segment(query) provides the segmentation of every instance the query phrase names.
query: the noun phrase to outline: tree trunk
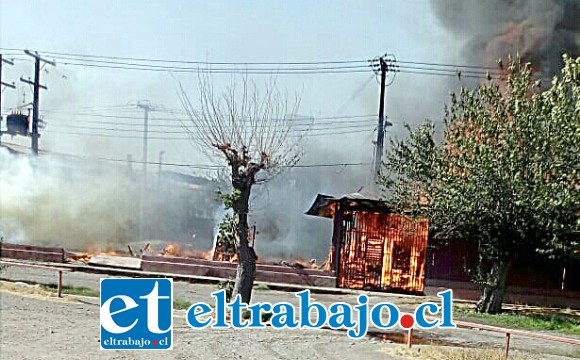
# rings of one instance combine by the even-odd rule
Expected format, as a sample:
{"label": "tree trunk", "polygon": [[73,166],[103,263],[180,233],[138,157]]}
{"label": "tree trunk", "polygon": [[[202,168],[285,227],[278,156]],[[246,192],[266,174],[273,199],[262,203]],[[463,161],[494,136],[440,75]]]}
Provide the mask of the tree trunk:
{"label": "tree trunk", "polygon": [[504,297],[507,284],[507,278],[512,260],[502,259],[495,262],[494,263],[488,276],[488,280],[484,286],[482,295],[477,305],[477,311],[481,313],[497,314],[497,313],[501,312]]}
{"label": "tree trunk", "polygon": [[248,304],[250,303],[254,281],[256,268],[256,255],[253,248],[247,245],[238,247],[238,262],[234,292],[234,294],[240,294],[242,302]]}
{"label": "tree trunk", "polygon": [[249,199],[251,186],[246,186],[242,188],[238,188],[240,195],[234,206],[234,211],[238,218],[236,230],[236,234],[238,239],[237,246],[238,263],[236,277],[235,286],[233,295],[240,294],[242,302],[248,304],[250,303],[253,286],[255,277],[257,256],[253,248],[249,246],[248,235],[248,219]]}

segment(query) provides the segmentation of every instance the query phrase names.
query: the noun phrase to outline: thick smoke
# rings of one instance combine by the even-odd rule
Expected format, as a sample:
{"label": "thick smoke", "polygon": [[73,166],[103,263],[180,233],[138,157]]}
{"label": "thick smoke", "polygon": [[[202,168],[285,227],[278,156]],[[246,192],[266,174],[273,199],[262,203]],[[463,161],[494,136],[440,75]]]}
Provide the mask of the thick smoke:
{"label": "thick smoke", "polygon": [[[460,0],[438,1],[432,0],[432,7],[435,15],[444,27],[466,43],[458,59],[448,59],[452,62],[495,67],[498,59],[519,54],[523,60],[532,62],[538,77],[550,77],[560,70],[563,52],[575,56],[580,55],[580,2],[563,0],[514,0],[470,1]],[[279,257],[315,257],[322,260],[326,256],[332,232],[332,221],[303,215],[318,193],[338,195],[356,191],[369,183],[369,167],[348,167],[344,168],[295,169],[277,178],[263,188],[256,188],[255,211],[252,218],[256,223],[258,231],[256,247],[260,255]],[[394,104],[391,109],[399,109],[408,117],[405,122],[416,123],[427,117],[437,122],[442,115],[446,92],[457,90],[459,85],[476,85],[470,81],[461,84],[457,79],[431,79],[429,102],[422,96],[415,104],[412,94],[422,94],[419,87],[396,83],[391,89],[388,104]],[[372,149],[355,148],[349,143],[337,138],[338,144],[324,144],[330,147],[328,151],[321,149],[322,144],[313,144],[305,151],[310,157],[301,163],[333,163],[339,158],[349,158],[355,161],[369,162],[371,157],[356,159],[354,154],[370,154]],[[376,108],[377,96],[373,93],[364,111],[372,112]],[[391,129],[389,136],[396,137],[404,133],[398,129]]]}
{"label": "thick smoke", "polygon": [[[342,167],[325,167],[295,168],[283,173],[264,185],[256,188],[250,220],[257,225],[256,248],[259,256],[274,258],[296,258],[325,260],[328,253],[333,228],[331,219],[309,216],[304,214],[319,193],[337,196],[357,191],[364,187],[369,190],[370,166],[346,166]],[[349,146],[345,143],[340,151],[334,147],[326,149],[319,144],[311,143],[305,149],[305,158],[298,164],[332,164],[345,157],[341,150],[348,151]],[[370,149],[354,148],[350,153],[350,162],[356,163],[358,154],[368,162],[371,154]]]}
{"label": "thick smoke", "polygon": [[548,77],[558,72],[562,63],[562,54],[567,53],[572,56],[580,56],[580,3],[576,0],[507,0],[473,1],[458,0],[438,1],[432,0],[431,4],[434,12],[444,26],[457,36],[465,38],[466,42],[463,55],[468,63],[493,66],[499,58],[505,59],[510,53],[513,57],[517,53],[526,61],[530,61],[542,77]]}
{"label": "thick smoke", "polygon": [[71,159],[48,155],[33,157],[19,153],[10,153],[7,148],[0,147],[0,234],[8,242],[63,246],[70,249],[83,250],[125,249],[128,243],[138,241],[143,246],[145,241],[158,240],[165,242],[199,243],[199,247],[208,248],[211,244],[211,234],[210,215],[218,204],[207,195],[211,190],[201,192],[176,182],[152,183],[147,192],[150,196],[145,197],[143,240],[139,239],[140,190],[139,173],[131,174],[126,166],[78,159]]}
{"label": "thick smoke", "polygon": [[[138,235],[139,192],[138,180],[128,178],[124,166],[100,166],[82,163],[71,163],[44,156],[35,165],[29,157],[11,155],[0,149],[0,230],[8,241],[34,242],[40,244],[59,244],[76,248],[122,246],[127,242],[135,241]],[[476,65],[495,66],[496,60],[517,52],[527,61],[531,61],[544,78],[558,71],[564,51],[573,56],[580,56],[580,2],[561,0],[454,0],[438,1],[432,0],[433,12],[443,26],[466,43],[458,59],[451,58],[444,46],[435,48],[446,61]],[[363,166],[296,168],[286,172],[264,185],[253,188],[250,222],[257,227],[256,249],[259,256],[286,258],[299,257],[325,259],[332,234],[332,220],[303,215],[317,194],[340,195],[369,187],[370,165]],[[158,188],[152,175],[149,203],[144,231],[147,239],[188,243],[205,250],[211,247],[216,225],[223,212],[215,200],[214,188],[205,185],[196,189],[167,182]],[[427,117],[435,121],[441,118],[448,91],[456,89],[464,80],[401,74],[387,92],[387,113],[398,127],[404,122],[417,124]],[[100,97],[94,103],[115,104],[120,99],[150,98],[163,100],[168,94],[134,92],[125,86],[128,80],[119,80],[111,85],[112,77],[103,77],[101,86],[88,87],[68,71],[66,83],[55,89],[57,78],[44,77],[51,83],[51,92],[46,93],[46,108],[67,108],[75,94],[85,94],[77,99]],[[329,137],[312,137],[304,150],[305,156],[299,164],[370,163],[373,151],[371,141],[377,134],[353,134]],[[118,158],[122,154],[138,151],[140,143],[122,143],[102,138],[88,139],[82,142],[63,142],[56,126],[68,124],[70,119],[48,118],[49,128],[41,145],[70,153],[96,153]],[[349,109],[358,114],[376,113],[378,103],[378,88],[369,86]],[[406,132],[394,127],[388,129],[388,138],[396,137]],[[315,108],[324,98],[322,94],[312,95]],[[91,94],[89,88],[107,88],[107,92]],[[53,104],[49,102],[51,94],[62,94]],[[163,90],[161,77],[153,88]],[[182,152],[193,156],[189,147]],[[151,148],[152,154],[163,148]],[[50,125],[55,125],[51,138]]]}
{"label": "thick smoke", "polygon": [[73,164],[45,156],[34,158],[9,153],[6,148],[0,148],[0,187],[2,191],[0,198],[0,222],[2,234],[7,241],[14,242],[53,245],[62,245],[76,249],[94,247],[103,248],[118,242],[127,241],[131,238],[135,211],[125,174],[111,172],[103,173],[96,167],[83,164]]}

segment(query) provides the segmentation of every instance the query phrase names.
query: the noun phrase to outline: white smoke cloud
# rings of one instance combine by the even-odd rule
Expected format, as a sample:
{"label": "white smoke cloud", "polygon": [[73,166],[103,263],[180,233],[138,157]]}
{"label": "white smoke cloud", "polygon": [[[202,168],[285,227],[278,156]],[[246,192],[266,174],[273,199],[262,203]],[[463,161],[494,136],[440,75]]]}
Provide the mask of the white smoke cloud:
{"label": "white smoke cloud", "polygon": [[24,155],[11,154],[6,148],[0,148],[0,230],[6,241],[25,243],[60,245],[78,249],[93,247],[103,248],[127,241],[132,237],[135,209],[134,195],[130,188],[124,169],[107,167],[106,171],[97,165],[83,162],[78,160],[67,161],[44,155],[37,158]]}

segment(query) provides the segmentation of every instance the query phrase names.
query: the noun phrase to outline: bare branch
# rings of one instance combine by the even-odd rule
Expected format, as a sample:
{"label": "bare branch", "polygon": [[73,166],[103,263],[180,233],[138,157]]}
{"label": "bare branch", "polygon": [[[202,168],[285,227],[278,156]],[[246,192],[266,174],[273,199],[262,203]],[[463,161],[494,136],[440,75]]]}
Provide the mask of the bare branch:
{"label": "bare branch", "polygon": [[183,126],[191,138],[193,144],[201,151],[212,158],[224,156],[232,170],[232,174],[250,176],[255,182],[255,175],[261,170],[267,170],[267,177],[258,181],[263,182],[296,164],[301,156],[302,144],[306,131],[294,131],[295,123],[301,99],[298,93],[293,98],[278,89],[275,78],[267,79],[261,88],[249,80],[247,74],[237,81],[232,77],[230,84],[221,95],[216,96],[210,74],[201,72],[198,77],[199,83],[199,100],[195,108],[180,83],[180,100],[191,122],[190,126]]}

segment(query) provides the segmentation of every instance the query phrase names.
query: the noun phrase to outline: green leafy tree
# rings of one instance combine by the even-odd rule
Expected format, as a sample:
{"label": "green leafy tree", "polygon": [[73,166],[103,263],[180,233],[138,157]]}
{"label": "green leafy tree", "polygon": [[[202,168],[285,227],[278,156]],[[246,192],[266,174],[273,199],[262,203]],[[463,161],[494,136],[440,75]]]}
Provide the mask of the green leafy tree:
{"label": "green leafy tree", "polygon": [[451,102],[445,113],[445,126],[441,142],[436,140],[435,126],[428,121],[416,129],[412,130],[408,139],[392,143],[392,148],[385,161],[385,175],[381,180],[388,200],[400,210],[429,216],[434,239],[449,241],[468,241],[477,244],[479,261],[470,269],[473,280],[482,287],[482,294],[477,307],[479,312],[494,313],[501,311],[509,270],[514,260],[523,250],[533,249],[551,256],[564,257],[578,247],[580,197],[578,190],[580,185],[578,145],[580,140],[580,60],[564,56],[565,65],[560,76],[555,77],[549,89],[541,92],[539,83],[533,81],[530,64],[523,64],[517,59],[509,61],[508,77],[502,85],[491,80],[474,90],[463,89],[460,93],[451,95]]}
{"label": "green leafy tree", "polygon": [[[231,213],[226,213],[220,222],[218,226],[218,232],[216,244],[214,251],[226,255],[233,256],[236,252],[236,226],[237,226],[235,217]],[[227,207],[226,209],[231,209],[231,207]]]}

